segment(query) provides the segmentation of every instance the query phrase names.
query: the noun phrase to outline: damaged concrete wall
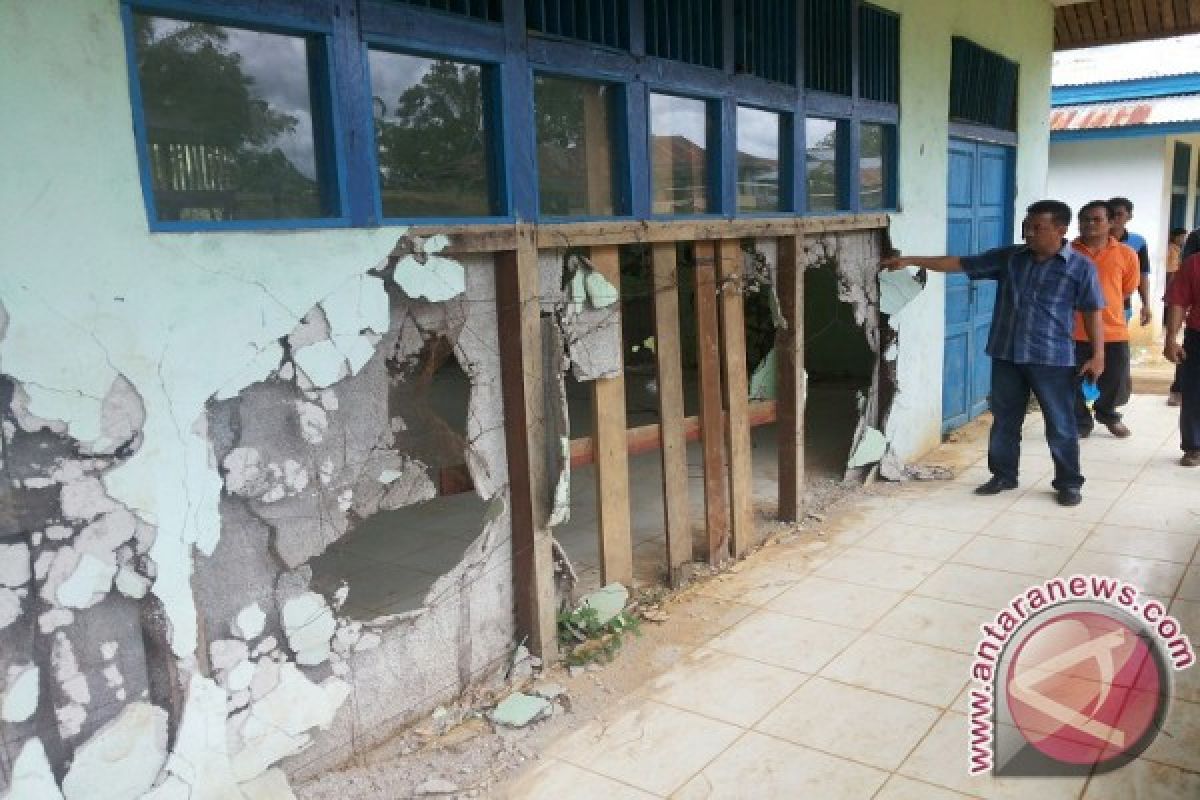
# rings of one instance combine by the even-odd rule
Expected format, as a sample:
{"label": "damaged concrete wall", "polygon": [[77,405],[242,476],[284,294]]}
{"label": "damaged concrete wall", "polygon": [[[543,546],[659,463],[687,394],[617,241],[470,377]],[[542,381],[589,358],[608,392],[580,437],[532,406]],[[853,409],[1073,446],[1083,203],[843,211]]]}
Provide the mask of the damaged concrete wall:
{"label": "damaged concrete wall", "polygon": [[[16,797],[259,797],[278,784],[281,766],[294,773],[344,755],[348,743],[363,744],[506,657],[512,630],[504,452],[494,374],[496,341],[490,263],[467,265],[437,255],[438,242],[426,243],[385,276],[367,274],[394,246],[402,229],[205,234],[148,234],[131,129],[123,31],[115,4],[106,0],[77,0],[54,4],[4,4],[0,51],[30,70],[0,70],[0,100],[28,111],[0,127],[0,143],[9,155],[0,201],[26,221],[0,230],[0,304],[0,378],[4,444],[0,576],[0,685],[3,701],[0,789]],[[459,564],[431,589],[429,610],[404,620],[352,621],[337,613],[340,597],[311,593],[305,563],[370,508],[413,502],[428,495],[428,475],[394,449],[378,446],[376,421],[392,429],[391,413],[379,407],[379,365],[412,344],[412,330],[457,334],[454,356],[473,379],[468,467],[490,510]]]}

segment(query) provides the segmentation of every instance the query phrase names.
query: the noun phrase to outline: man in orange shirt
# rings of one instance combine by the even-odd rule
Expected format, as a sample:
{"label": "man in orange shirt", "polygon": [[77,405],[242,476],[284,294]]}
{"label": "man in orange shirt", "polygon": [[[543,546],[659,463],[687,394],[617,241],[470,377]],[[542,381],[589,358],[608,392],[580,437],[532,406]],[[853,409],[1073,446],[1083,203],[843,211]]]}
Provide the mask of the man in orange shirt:
{"label": "man in orange shirt", "polygon": [[[1097,420],[1118,438],[1128,437],[1131,433],[1116,408],[1128,401],[1130,389],[1130,354],[1128,329],[1122,311],[1124,298],[1138,287],[1140,279],[1139,261],[1136,252],[1110,235],[1112,212],[1107,202],[1098,200],[1087,203],[1076,213],[1080,235],[1072,244],[1075,250],[1095,262],[1099,282],[1106,304],[1102,314],[1104,331],[1105,369],[1096,382],[1100,392],[1091,410],[1087,407],[1082,391],[1082,376],[1077,379],[1079,386],[1075,396],[1076,415],[1080,438],[1089,436]],[[1074,332],[1076,364],[1086,364],[1092,356],[1093,347],[1087,336],[1081,314],[1077,312]]]}

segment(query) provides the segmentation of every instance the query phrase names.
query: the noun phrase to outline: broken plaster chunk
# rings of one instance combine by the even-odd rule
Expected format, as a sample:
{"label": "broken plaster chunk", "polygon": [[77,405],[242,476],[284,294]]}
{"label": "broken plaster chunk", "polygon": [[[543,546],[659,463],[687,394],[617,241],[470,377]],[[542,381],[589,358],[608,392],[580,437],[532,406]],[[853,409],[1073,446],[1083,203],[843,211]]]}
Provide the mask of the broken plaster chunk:
{"label": "broken plaster chunk", "polygon": [[15,590],[7,588],[0,588],[0,629],[4,629],[13,623],[21,615],[21,598]]}
{"label": "broken plaster chunk", "polygon": [[240,692],[248,689],[252,681],[256,671],[255,663],[245,659],[227,672],[225,682],[226,687],[232,692]]}
{"label": "broken plaster chunk", "polygon": [[72,519],[89,521],[103,514],[118,510],[120,506],[110,497],[103,483],[97,478],[89,477],[67,483],[62,488],[60,495],[61,506],[64,517]]}
{"label": "broken plaster chunk", "polygon": [[151,583],[150,579],[128,566],[122,566],[118,571],[114,583],[115,587],[123,594],[133,599],[142,599],[147,593]]}
{"label": "broken plaster chunk", "polygon": [[129,444],[142,430],[146,417],[146,409],[141,396],[125,376],[117,374],[109,388],[102,403],[100,414],[100,435],[89,443],[82,443],[81,452],[93,454],[110,454],[116,452],[121,446]]}
{"label": "broken plaster chunk", "polygon": [[87,716],[86,710],[82,704],[72,703],[66,706],[54,708],[60,736],[65,739],[73,738],[79,735]]}
{"label": "broken plaster chunk", "polygon": [[307,443],[315,445],[320,443],[324,438],[328,428],[328,417],[325,411],[321,406],[300,400],[296,400],[295,406],[302,436]]}
{"label": "broken plaster chunk", "polygon": [[74,613],[67,609],[56,608],[45,612],[39,616],[38,622],[39,630],[43,635],[47,635],[59,628],[71,625],[74,621]]}
{"label": "broken plaster chunk", "polygon": [[123,800],[140,796],[151,788],[167,756],[167,712],[157,706],[140,702],[127,705],[116,718],[99,730],[77,750],[62,783],[65,800]]}
{"label": "broken plaster chunk", "polygon": [[249,655],[247,643],[237,639],[222,639],[211,642],[209,649],[212,668],[219,671],[228,671],[248,659]]}
{"label": "broken plaster chunk", "polygon": [[295,796],[283,771],[277,768],[271,768],[253,780],[239,784],[239,789],[246,800],[295,800]]}
{"label": "broken plaster chunk", "polygon": [[55,540],[63,540],[69,538],[73,533],[72,528],[65,526],[48,526],[45,532],[48,539]]}
{"label": "broken plaster chunk", "polygon": [[879,309],[882,314],[894,315],[900,311],[919,295],[925,289],[925,283],[920,272],[916,273],[911,272],[907,269],[893,271],[881,272],[878,279],[880,288]]}
{"label": "broken plaster chunk", "polygon": [[320,342],[300,348],[293,353],[293,358],[298,368],[303,371],[315,388],[324,388],[336,383],[351,374],[350,367],[345,356],[332,341],[325,340]]}
{"label": "broken plaster chunk", "polygon": [[[186,701],[172,751],[165,764],[165,772],[169,774],[166,782],[179,781],[189,790],[183,795],[190,800],[221,800],[238,798],[237,782],[233,775],[228,755],[227,730],[226,692],[210,680],[194,673],[188,684]],[[174,794],[165,797],[173,800]]]}
{"label": "broken plaster chunk", "polygon": [[594,309],[602,309],[613,305],[620,298],[617,290],[604,275],[597,271],[592,271],[585,277],[585,288],[589,304]]}
{"label": "broken plaster chunk", "polygon": [[297,663],[304,666],[314,666],[327,660],[330,652],[330,642],[336,626],[336,621],[324,598],[315,592],[307,592],[287,600],[282,610],[282,621],[290,648],[296,655]]}
{"label": "broken plaster chunk", "polygon": [[7,673],[3,703],[0,707],[0,718],[9,723],[23,722],[31,717],[37,708],[39,693],[39,669],[34,663],[21,666],[9,666]]}
{"label": "broken plaster chunk", "polygon": [[102,600],[111,589],[116,572],[116,563],[103,561],[90,553],[83,553],[72,571],[58,586],[55,596],[59,604],[69,608],[80,609],[89,608]]}
{"label": "broken plaster chunk", "polygon": [[775,400],[777,396],[777,360],[776,349],[773,347],[754,370],[750,380],[749,398],[753,400]]}
{"label": "broken plaster chunk", "polygon": [[393,279],[399,287],[409,298],[416,299],[423,297],[431,302],[444,302],[465,293],[465,270],[461,263],[445,257],[434,255],[426,255],[420,261],[412,255],[407,255],[397,261],[393,275]]}
{"label": "broken plaster chunk", "polygon": [[328,678],[319,684],[309,681],[294,663],[279,664],[279,677],[277,687],[228,720],[229,741],[236,744],[232,757],[234,777],[243,782],[254,779],[280,760],[301,751],[312,740],[308,732],[314,728],[325,729],[332,723],[334,716],[349,695],[350,685],[337,678]]}
{"label": "broken plaster chunk", "polygon": [[882,432],[872,427],[867,427],[864,432],[848,463],[849,468],[861,467],[878,462],[883,458],[887,445],[887,441]]}
{"label": "broken plaster chunk", "polygon": [[265,613],[256,602],[241,609],[237,614],[231,624],[231,630],[234,635],[245,640],[253,639],[262,633],[266,617]]}
{"label": "broken plaster chunk", "polygon": [[5,796],[5,800],[62,800],[63,796],[58,786],[46,755],[41,739],[36,736],[25,742],[12,766],[11,779],[9,791]]}
{"label": "broken plaster chunk", "polygon": [[277,648],[278,642],[274,636],[266,636],[254,649],[252,655],[257,658],[269,653]]}
{"label": "broken plaster chunk", "polygon": [[110,665],[101,672],[105,678],[107,687],[113,689],[120,688],[124,683],[124,678],[119,669],[116,665]]}
{"label": "broken plaster chunk", "polygon": [[507,727],[516,728],[524,727],[545,716],[549,716],[551,712],[551,703],[544,697],[529,695],[519,692],[514,692],[492,710],[489,715],[493,722]]}
{"label": "broken plaster chunk", "polygon": [[120,645],[115,641],[110,641],[102,644],[100,649],[102,657],[107,661],[113,659],[116,655]]}
{"label": "broken plaster chunk", "polygon": [[627,588],[621,584],[615,582],[582,597],[578,608],[590,607],[597,612],[597,624],[604,625],[608,623],[624,610],[629,598],[629,593]]}
{"label": "broken plaster chunk", "polygon": [[30,554],[29,547],[23,541],[13,544],[0,544],[0,586],[12,588],[18,588],[28,583],[31,578]]}
{"label": "broken plaster chunk", "polygon": [[267,475],[262,466],[260,454],[255,448],[239,447],[229,451],[222,464],[225,474],[225,488],[232,494],[244,496],[259,495],[268,488]]}

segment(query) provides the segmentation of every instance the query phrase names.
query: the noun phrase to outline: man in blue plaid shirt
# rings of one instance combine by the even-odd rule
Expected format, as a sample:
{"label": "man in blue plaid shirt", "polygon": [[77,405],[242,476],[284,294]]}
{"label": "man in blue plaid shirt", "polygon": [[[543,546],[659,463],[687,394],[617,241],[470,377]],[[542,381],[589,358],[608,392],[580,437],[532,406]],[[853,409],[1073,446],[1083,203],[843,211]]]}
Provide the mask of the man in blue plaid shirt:
{"label": "man in blue plaid shirt", "polygon": [[[1022,229],[1026,244],[997,248],[976,256],[909,257],[896,255],[881,262],[882,269],[898,269],[909,265],[940,272],[963,272],[972,280],[992,279],[998,281],[996,306],[986,352],[992,359],[991,409],[994,417],[989,442],[989,467],[993,477],[975,490],[977,494],[991,495],[1017,487],[1021,432],[1031,390],[1037,398],[1044,416],[1046,437],[1055,466],[1054,486],[1059,504],[1073,506],[1081,503],[1084,478],[1080,469],[1078,431],[1074,413],[1075,374],[1094,380],[1104,371],[1104,345],[1101,311],[1105,304],[1093,262],[1070,247],[1065,237],[1072,215],[1070,207],[1059,201],[1045,200],[1029,205]],[[1081,312],[1094,356],[1076,368],[1072,335],[1075,311]]]}

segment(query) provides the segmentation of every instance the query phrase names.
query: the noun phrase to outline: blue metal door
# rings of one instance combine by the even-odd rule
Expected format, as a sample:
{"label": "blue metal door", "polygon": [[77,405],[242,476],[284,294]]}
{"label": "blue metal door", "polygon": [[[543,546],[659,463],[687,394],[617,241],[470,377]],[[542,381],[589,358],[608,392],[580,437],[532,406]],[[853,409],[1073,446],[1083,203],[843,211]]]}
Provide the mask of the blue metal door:
{"label": "blue metal door", "polygon": [[[1011,243],[1013,190],[1013,149],[951,138],[949,151],[947,252],[952,255],[967,255]],[[990,388],[990,362],[985,349],[992,318],[996,289],[995,281],[969,281],[959,273],[946,276],[943,394],[943,432],[959,427],[986,410]]]}

